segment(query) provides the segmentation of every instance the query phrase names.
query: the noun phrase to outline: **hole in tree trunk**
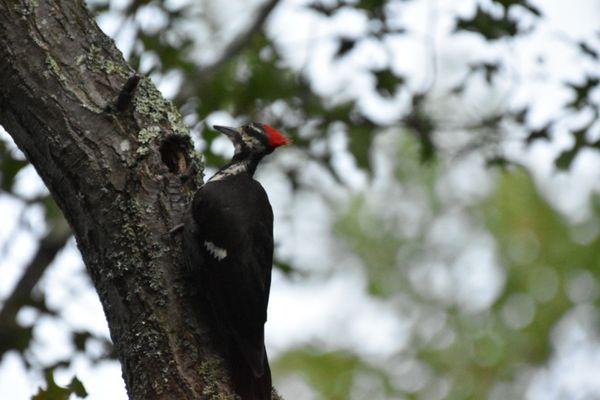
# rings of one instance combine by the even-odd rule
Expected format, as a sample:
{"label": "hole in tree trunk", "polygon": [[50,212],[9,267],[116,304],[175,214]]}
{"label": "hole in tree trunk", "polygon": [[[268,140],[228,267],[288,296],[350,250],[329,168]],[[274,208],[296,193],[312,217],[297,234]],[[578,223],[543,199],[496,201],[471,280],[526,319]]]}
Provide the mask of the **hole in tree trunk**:
{"label": "hole in tree trunk", "polygon": [[169,136],[161,143],[160,150],[162,160],[171,173],[178,175],[186,173],[189,165],[189,162],[187,154],[188,147],[190,146],[189,139],[181,136]]}

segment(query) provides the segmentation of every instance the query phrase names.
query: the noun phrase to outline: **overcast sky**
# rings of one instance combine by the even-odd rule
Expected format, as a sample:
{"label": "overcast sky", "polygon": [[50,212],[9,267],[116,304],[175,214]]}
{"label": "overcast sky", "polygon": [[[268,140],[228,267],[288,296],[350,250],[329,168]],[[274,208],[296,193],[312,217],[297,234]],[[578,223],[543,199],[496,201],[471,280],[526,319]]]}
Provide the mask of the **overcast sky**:
{"label": "overcast sky", "polygon": [[[348,267],[343,274],[335,273],[329,277],[303,283],[291,282],[276,272],[273,279],[267,328],[267,347],[272,356],[290,347],[317,339],[326,346],[359,349],[367,357],[377,359],[402,347],[408,326],[387,305],[368,296],[364,289],[365,284],[358,261],[347,257]],[[388,101],[376,96],[364,68],[384,61],[381,48],[366,43],[342,63],[332,61],[336,32],[359,36],[367,27],[368,21],[350,12],[326,21],[307,11],[300,12],[301,0],[285,0],[269,20],[268,32],[275,37],[292,67],[305,69],[322,94],[351,97],[367,93],[359,106],[384,123],[403,108],[406,100],[401,95]],[[547,0],[534,2],[545,14],[537,32],[511,45],[499,44],[495,54],[511,58],[514,65],[524,76],[534,76],[535,54],[545,55],[548,78],[522,81],[514,99],[515,105],[532,105],[532,123],[540,125],[560,111],[568,94],[558,83],[580,79],[595,66],[585,64],[565,41],[564,34],[573,39],[594,37],[600,20],[600,2],[591,0]],[[269,193],[276,215],[276,238],[281,253],[294,260],[294,265],[309,270],[315,266],[338,262],[342,249],[330,233],[332,220],[331,205],[317,194],[305,192],[295,197],[276,167],[278,163],[293,162],[294,154],[281,155],[258,175]],[[74,328],[84,328],[108,337],[108,329],[96,294],[92,291],[75,245],[72,240],[43,278],[48,306],[61,311],[64,320],[46,317],[36,324],[33,351],[46,363],[69,357],[71,348],[66,332]],[[552,359],[535,377],[528,392],[531,399],[600,399],[600,349],[584,328],[572,329],[586,313],[570,316],[574,324],[566,324]],[[556,207],[574,220],[583,220],[588,214],[588,196],[591,191],[600,192],[600,158],[597,153],[585,152],[577,159],[569,173],[556,174],[551,165],[557,152],[569,146],[572,140],[565,129],[550,144],[540,143],[527,150],[515,144],[509,151],[529,166],[543,191]],[[449,2],[420,0],[402,6],[407,10],[400,18],[413,32],[433,35],[440,59],[463,54],[467,63],[470,56],[484,53],[488,44],[471,35],[448,39],[453,12],[470,13],[475,8],[472,1]],[[43,218],[42,209],[32,208],[22,215],[23,205],[0,194],[0,213],[4,220],[0,227],[0,246],[11,238],[10,247],[0,262],[0,299],[9,294],[33,251]],[[57,381],[66,384],[74,373],[81,379],[93,400],[126,398],[119,365],[115,362],[104,362],[92,367],[84,357],[77,356],[69,369],[58,374]],[[15,353],[7,353],[0,365],[0,399],[27,399],[37,390],[41,378],[25,372],[24,365]],[[394,69],[411,77],[410,86],[419,87],[427,77],[427,53],[409,40],[389,44],[397,56],[392,63]],[[449,172],[448,187],[479,197],[487,194],[489,177],[479,162]],[[471,293],[493,293],[499,281],[494,274],[496,269],[484,239],[477,247],[475,262],[485,267],[483,275],[469,286]],[[29,167],[18,176],[18,191],[26,196],[45,190],[33,168]],[[349,190],[360,190],[368,184],[364,176],[354,170],[350,189],[334,187],[332,193],[340,198]],[[113,33],[119,21],[109,16],[99,21],[107,33]],[[157,82],[165,94],[173,95],[178,79]],[[233,123],[233,118],[221,112],[209,117],[211,123]],[[19,314],[19,322],[31,323],[37,315],[28,308]],[[125,52],[130,48],[126,30],[116,41]],[[225,140],[214,143],[218,151],[230,154],[231,146]],[[221,18],[234,14],[230,9],[247,7],[247,3],[236,0]],[[223,36],[231,35],[245,22],[241,19],[229,24],[231,32],[224,31]],[[339,158],[340,168],[352,169],[352,161],[342,154]],[[447,74],[442,81],[451,82],[456,71],[449,67],[439,72]],[[428,31],[433,8],[437,20],[434,33]],[[149,23],[161,23],[151,13],[145,17]],[[35,229],[18,229],[23,221]],[[473,93],[473,103],[484,94]],[[491,300],[485,296],[478,300],[484,304]],[[372,326],[378,326],[377,335],[373,334]],[[309,179],[321,179],[316,172]]]}

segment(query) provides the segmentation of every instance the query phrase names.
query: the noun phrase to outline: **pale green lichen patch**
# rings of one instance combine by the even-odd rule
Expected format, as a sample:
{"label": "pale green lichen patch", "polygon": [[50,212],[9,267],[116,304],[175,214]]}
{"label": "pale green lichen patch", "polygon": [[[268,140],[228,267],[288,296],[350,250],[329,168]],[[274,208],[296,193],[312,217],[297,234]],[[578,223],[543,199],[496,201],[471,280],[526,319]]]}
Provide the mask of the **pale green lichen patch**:
{"label": "pale green lichen patch", "polygon": [[82,54],[75,58],[75,64],[78,66],[82,64],[83,64],[86,59],[86,55]]}
{"label": "pale green lichen patch", "polygon": [[23,7],[19,10],[17,11],[20,11],[22,15],[26,16],[30,15],[34,13],[39,4],[38,0],[28,0],[24,2],[23,3]]}
{"label": "pale green lichen patch", "polygon": [[183,123],[183,119],[172,103],[164,99],[161,94],[154,85],[148,78],[144,78],[138,83],[137,91],[134,102],[135,111],[139,114],[148,118],[155,123],[164,123],[169,125],[174,134],[183,136],[190,134],[187,126]]}
{"label": "pale green lichen patch", "polygon": [[141,156],[146,155],[150,151],[149,144],[155,139],[160,136],[161,132],[161,127],[154,125],[147,128],[141,129],[138,133],[138,140],[140,144],[135,153]]}
{"label": "pale green lichen patch", "polygon": [[48,50],[48,47],[46,43],[42,40],[40,38],[37,33],[31,33],[30,36],[33,41],[42,49],[46,51]]}
{"label": "pale green lichen patch", "polygon": [[90,71],[99,72],[103,72],[109,75],[119,75],[123,77],[128,77],[131,73],[131,71],[125,63],[115,61],[109,58],[104,57],[101,53],[101,49],[96,46],[91,46],[90,51],[84,55],[77,56],[75,61],[77,65],[81,65],[85,60],[85,65]]}
{"label": "pale green lichen patch", "polygon": [[[143,156],[149,153],[151,149],[148,145],[155,139],[161,135],[168,136],[189,136],[189,131],[177,109],[168,101],[163,98],[161,94],[151,81],[147,78],[142,78],[137,86],[135,95],[132,102],[135,117],[139,125],[144,126],[151,124],[151,126],[141,129],[138,133],[139,146],[136,151],[137,156]],[[198,166],[202,165],[201,161],[198,161]]]}
{"label": "pale green lichen patch", "polygon": [[147,144],[149,143],[160,135],[161,129],[159,126],[149,126],[151,127],[141,129],[138,133],[138,138],[140,142],[140,143]]}
{"label": "pale green lichen patch", "polygon": [[50,72],[58,78],[60,82],[64,83],[66,82],[66,78],[64,75],[62,70],[54,58],[48,54],[45,59],[45,63],[48,69],[45,71],[44,75],[48,78]]}
{"label": "pale green lichen patch", "polygon": [[51,55],[47,52],[45,60],[46,69],[43,73],[44,77],[48,79],[52,76],[55,76],[63,87],[81,100],[81,105],[85,108],[93,112],[98,113],[102,112],[102,109],[88,100],[84,92],[75,84],[69,78],[68,74]]}

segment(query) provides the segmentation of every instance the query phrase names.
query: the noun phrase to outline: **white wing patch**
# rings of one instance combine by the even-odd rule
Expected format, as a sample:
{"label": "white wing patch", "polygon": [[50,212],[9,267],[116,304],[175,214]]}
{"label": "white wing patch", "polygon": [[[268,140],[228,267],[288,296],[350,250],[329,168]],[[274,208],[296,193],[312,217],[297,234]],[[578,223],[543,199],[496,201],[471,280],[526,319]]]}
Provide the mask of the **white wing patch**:
{"label": "white wing patch", "polygon": [[217,246],[213,243],[209,241],[204,241],[204,245],[208,252],[219,261],[224,260],[227,256],[227,250],[223,248],[221,248]]}

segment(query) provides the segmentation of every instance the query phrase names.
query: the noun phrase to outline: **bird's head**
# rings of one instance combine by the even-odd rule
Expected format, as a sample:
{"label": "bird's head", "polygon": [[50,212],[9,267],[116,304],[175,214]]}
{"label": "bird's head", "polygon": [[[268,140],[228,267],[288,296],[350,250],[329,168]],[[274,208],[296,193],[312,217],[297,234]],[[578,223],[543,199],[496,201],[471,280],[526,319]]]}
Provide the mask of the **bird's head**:
{"label": "bird's head", "polygon": [[221,126],[214,126],[214,129],[226,135],[232,142],[235,148],[235,155],[253,154],[262,156],[271,153],[278,147],[290,144],[291,141],[274,128],[266,124],[253,122],[238,128],[233,128]]}

